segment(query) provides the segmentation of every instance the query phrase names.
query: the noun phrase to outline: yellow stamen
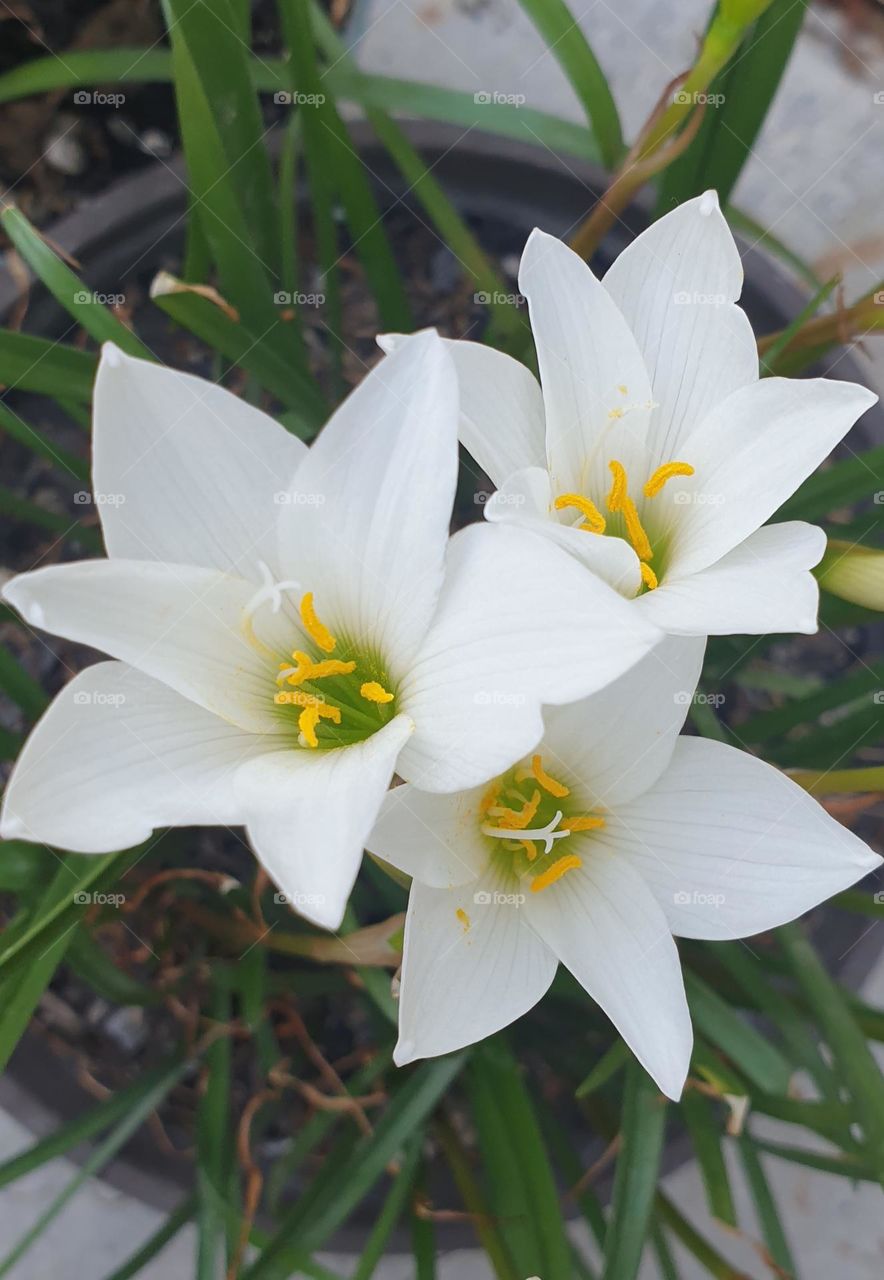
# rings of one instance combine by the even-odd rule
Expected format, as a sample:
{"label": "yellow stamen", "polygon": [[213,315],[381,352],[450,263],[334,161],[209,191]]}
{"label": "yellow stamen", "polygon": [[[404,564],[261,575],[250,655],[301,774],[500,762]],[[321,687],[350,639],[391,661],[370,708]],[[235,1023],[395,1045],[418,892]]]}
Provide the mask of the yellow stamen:
{"label": "yellow stamen", "polygon": [[587,498],[575,493],[568,493],[557,496],[554,503],[555,510],[574,508],[584,517],[584,524],[580,527],[589,531],[600,534],[605,533],[606,523],[605,519],[593,502]]}
{"label": "yellow stamen", "polygon": [[570,794],[570,789],[552,777],[542,768],[542,757],[538,754],[532,757],[531,772],[536,780],[542,788],[555,797],[562,798]]}
{"label": "yellow stamen", "polygon": [[652,568],[646,563],[642,561],[640,564],[640,569],[642,581],[649,590],[655,589],[658,585],[658,579]]}
{"label": "yellow stamen", "polygon": [[455,913],[456,917],[461,924],[465,933],[470,929],[471,925],[469,916],[463,908],[458,908]]}
{"label": "yellow stamen", "polygon": [[308,655],[301,651],[294,651],[292,657],[296,665],[295,669],[285,663],[280,664],[281,669],[277,682],[286,681],[290,684],[297,685],[309,680],[321,679],[330,676],[351,674],[356,668],[356,661],[344,661],[333,659],[322,660],[314,663]]}
{"label": "yellow stamen", "polygon": [[612,486],[606,498],[606,504],[609,511],[614,512],[620,511],[627,496],[627,478],[625,469],[619,461],[611,460],[608,465],[612,475]]}
{"label": "yellow stamen", "polygon": [[568,872],[581,866],[583,861],[577,855],[569,854],[560,858],[544,871],[532,880],[531,893],[539,893],[558,881]]}
{"label": "yellow stamen", "polygon": [[500,785],[499,781],[495,780],[487,788],[480,802],[479,808],[480,816],[485,818],[491,806],[495,804],[500,790]]}
{"label": "yellow stamen", "polygon": [[300,617],[305,630],[318,648],[327,653],[333,652],[336,646],[336,639],[318,618],[313,603],[313,592],[308,592],[302,598],[300,605]]}
{"label": "yellow stamen", "polygon": [[522,847],[529,861],[534,861],[537,855],[537,851],[533,841],[526,839],[521,839],[519,843]]}
{"label": "yellow stamen", "polygon": [[314,704],[303,709],[298,720],[299,730],[309,748],[318,748],[318,739],[315,731],[320,717],[318,704]]}
{"label": "yellow stamen", "polygon": [[501,827],[514,830],[525,829],[536,815],[541,799],[541,793],[535,789],[530,801],[525,801],[523,808],[519,811],[510,808],[500,807],[491,810],[491,815],[499,818]]}
{"label": "yellow stamen", "polygon": [[360,688],[360,695],[368,701],[380,704],[385,704],[394,700],[394,694],[390,693],[378,681],[371,681],[362,684]]}
{"label": "yellow stamen", "polygon": [[639,559],[643,561],[650,560],[653,556],[653,550],[649,540],[640,520],[637,509],[632,499],[626,496],[623,501],[622,512],[626,525],[628,537]]}
{"label": "yellow stamen", "polygon": [[595,815],[585,815],[569,816],[566,820],[568,828],[572,833],[603,828],[605,825],[605,819]]}
{"label": "yellow stamen", "polygon": [[657,495],[662,489],[668,480],[676,476],[683,476],[688,477],[694,475],[694,468],[689,464],[677,461],[673,461],[664,464],[657,468],[644,486],[644,493],[646,497],[651,498]]}

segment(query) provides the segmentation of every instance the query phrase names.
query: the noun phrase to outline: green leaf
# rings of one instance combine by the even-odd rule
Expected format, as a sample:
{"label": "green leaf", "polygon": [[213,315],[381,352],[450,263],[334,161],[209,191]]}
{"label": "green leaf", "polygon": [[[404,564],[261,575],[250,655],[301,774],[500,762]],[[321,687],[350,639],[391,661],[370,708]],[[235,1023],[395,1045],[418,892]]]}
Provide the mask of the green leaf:
{"label": "green leaf", "polygon": [[128,1112],[82,1165],[72,1179],[41,1213],[36,1221],[19,1239],[0,1265],[0,1277],[7,1275],[36,1242],[81,1186],[98,1172],[111,1160],[140,1125],[159,1105],[184,1072],[186,1062],[178,1061],[173,1067],[166,1070],[159,1080],[148,1078],[142,1080],[133,1092]]}
{"label": "green leaf", "polygon": [[570,1280],[571,1260],[558,1197],[536,1115],[518,1067],[501,1037],[478,1046],[472,1055],[468,1075],[473,1116],[478,1132],[479,1144],[488,1173],[489,1195],[494,1217],[507,1224],[507,1240],[514,1257],[528,1274],[534,1272],[548,1280]]}
{"label": "green leaf", "polygon": [[34,720],[40,716],[48,704],[49,699],[40,686],[24,669],[15,657],[4,646],[0,645],[0,687],[22,710],[30,720]]}
{"label": "green leaf", "polygon": [[575,1092],[575,1098],[583,1098],[588,1096],[599,1089],[618,1073],[631,1059],[631,1054],[627,1045],[623,1040],[618,1038],[590,1071],[577,1088]]}
{"label": "green leaf", "polygon": [[733,1062],[758,1087],[769,1092],[782,1094],[786,1092],[791,1074],[788,1062],[752,1025],[742,1018],[710,987],[689,969],[685,974],[685,983],[692,1019],[697,1028]]}
{"label": "green leaf", "polygon": [[453,1125],[444,1115],[436,1119],[435,1133],[467,1211],[471,1216],[476,1235],[498,1280],[522,1280],[523,1272],[515,1267],[500,1225],[491,1215],[481,1188],[474,1174],[462,1144]]}
{"label": "green leaf", "polygon": [[607,168],[613,169],[621,159],[625,148],[617,108],[605,76],[577,20],[563,0],[520,0],[522,6],[542,36],[548,51],[555,56],[580,101],[598,144],[603,162]]}
{"label": "green leaf", "polygon": [[420,1141],[412,1139],[407,1145],[405,1156],[400,1165],[353,1273],[350,1280],[370,1280],[383,1256],[389,1238],[404,1209],[407,1198],[412,1188],[420,1155]]}
{"label": "green leaf", "polygon": [[798,1272],[789,1247],[774,1197],[769,1184],[755,1142],[749,1133],[745,1132],[737,1140],[746,1179],[762,1231],[764,1242],[774,1263],[788,1276],[797,1276]]}
{"label": "green leaf", "polygon": [[83,524],[81,520],[54,511],[50,511],[25,498],[4,486],[0,486],[0,515],[43,529],[62,538],[67,537],[80,541],[83,546],[97,553],[102,549],[102,538],[97,528]]}
{"label": "green leaf", "polygon": [[874,500],[878,493],[884,494],[884,444],[842,460],[816,472],[807,479],[777,513],[777,519],[792,519],[815,520],[821,518],[834,509]]}
{"label": "green leaf", "polygon": [[621,1143],[616,1166],[611,1213],[605,1245],[604,1280],[632,1280],[637,1275],[651,1221],[655,1190],[658,1181],[666,1118],[666,1104],[657,1087],[641,1066],[633,1060],[628,1067],[620,1133]]}
{"label": "green leaf", "polygon": [[36,888],[44,886],[51,877],[53,858],[46,848],[20,840],[0,841],[0,890],[17,894],[30,893]]}
{"label": "green leaf", "polygon": [[[197,1204],[196,1208],[197,1246],[195,1280],[216,1280],[220,1253],[224,1240],[224,1219],[217,1202],[224,1199],[224,1189],[227,1185],[231,1147],[230,1128],[231,1036],[221,1033],[206,1051],[205,1083],[199,1099],[196,1127]],[[223,1027],[230,1021],[230,995],[221,983],[216,983],[211,999],[211,1015],[216,1026]]]}
{"label": "green leaf", "polygon": [[706,1097],[695,1091],[688,1089],[683,1096],[680,1109],[690,1135],[704,1185],[709,1210],[712,1216],[736,1229],[737,1220],[731,1187],[724,1156],[721,1114]]}
{"label": "green leaf", "polygon": [[809,725],[826,712],[862,701],[872,703],[873,695],[884,687],[884,660],[863,665],[859,669],[833,680],[820,689],[800,698],[793,699],[782,706],[758,713],[735,727],[741,741],[749,743],[763,743],[773,738],[780,738],[799,725]]}
{"label": "green leaf", "polygon": [[86,402],[91,399],[97,363],[96,356],[59,342],[7,329],[0,329],[0,381],[6,388],[49,395],[57,399],[70,398]]}
{"label": "green leaf", "polygon": [[0,430],[23,445],[36,454],[66,470],[74,479],[86,483],[89,476],[89,465],[85,460],[56,445],[52,445],[38,432],[7,406],[4,402],[0,401]]}
{"label": "green leaf", "polygon": [[61,259],[17,208],[8,204],[0,213],[0,223],[19,254],[59,303],[86,332],[99,343],[107,341],[114,342],[129,355],[152,359],[152,354],[130,330],[102,303],[87,289],[76,275]]}
{"label": "green leaf", "polygon": [[806,322],[811,319],[839,284],[842,277],[835,275],[817,290],[805,305],[780,333],[770,346],[764,347],[760,362],[761,376],[772,376],[779,372],[778,361],[783,352],[787,350],[792,340]]}

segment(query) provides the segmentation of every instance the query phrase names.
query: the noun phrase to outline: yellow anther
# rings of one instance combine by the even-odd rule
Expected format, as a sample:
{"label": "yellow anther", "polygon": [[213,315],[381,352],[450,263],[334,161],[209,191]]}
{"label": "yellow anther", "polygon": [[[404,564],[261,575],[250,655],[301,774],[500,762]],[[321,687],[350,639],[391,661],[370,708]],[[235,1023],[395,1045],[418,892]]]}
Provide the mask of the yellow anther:
{"label": "yellow anther", "polygon": [[556,510],[561,510],[572,508],[578,511],[584,518],[584,522],[581,527],[595,533],[601,534],[605,532],[606,522],[604,517],[592,501],[576,493],[567,493],[558,496],[553,503]]}
{"label": "yellow anther", "polygon": [[612,486],[606,498],[606,504],[609,511],[614,512],[620,511],[627,496],[627,478],[625,469],[619,461],[611,460],[608,465],[612,475]]}
{"label": "yellow anther", "polygon": [[570,871],[578,868],[582,865],[582,861],[578,855],[570,854],[560,858],[544,871],[538,875],[531,882],[531,893],[539,893],[558,881]]}
{"label": "yellow anther", "polygon": [[570,832],[578,832],[603,828],[606,824],[604,818],[590,814],[584,815],[570,816],[564,820]]}
{"label": "yellow anther", "polygon": [[673,461],[659,466],[646,483],[643,491],[646,497],[652,498],[660,492],[668,480],[677,476],[683,476],[688,477],[694,475],[694,468],[689,464],[677,461]]}
{"label": "yellow anther", "polygon": [[609,420],[620,420],[624,415],[624,409],[617,407],[613,407],[608,413]]}
{"label": "yellow anther", "polygon": [[309,748],[318,748],[318,739],[315,731],[320,717],[318,704],[313,704],[303,709],[298,720],[299,730]]}
{"label": "yellow anther", "polygon": [[541,791],[535,790],[530,801],[526,800],[521,810],[517,811],[513,809],[504,807],[496,807],[489,811],[491,815],[499,818],[501,827],[514,830],[521,830],[527,827],[536,815],[541,799]]}
{"label": "yellow anther", "polygon": [[319,649],[326,653],[332,653],[336,646],[336,639],[318,618],[314,606],[312,592],[307,592],[302,598],[300,605],[300,617],[305,630]]}
{"label": "yellow anther", "polygon": [[484,818],[487,814],[489,809],[494,805],[498,797],[500,790],[500,781],[494,780],[489,785],[482,797],[479,807],[480,817]]}
{"label": "yellow anther", "polygon": [[629,539],[639,559],[645,561],[653,558],[653,550],[647,535],[642,525],[635,504],[627,495],[623,501],[622,512],[626,526]]}
{"label": "yellow anther", "polygon": [[377,681],[371,681],[362,684],[360,688],[360,695],[365,699],[371,702],[381,704],[385,704],[394,700],[394,695],[388,691]]}
{"label": "yellow anther", "polygon": [[458,908],[455,913],[457,919],[462,926],[464,933],[465,933],[470,929],[471,925],[470,918],[466,911],[462,908]]}
{"label": "yellow anther", "polygon": [[537,855],[537,851],[533,841],[526,839],[522,839],[518,842],[522,847],[529,861],[534,861]]}
{"label": "yellow anther", "polygon": [[543,768],[541,755],[537,754],[532,757],[531,768],[531,773],[542,788],[555,797],[562,798],[570,794],[570,789],[550,776]]}
{"label": "yellow anther", "polygon": [[286,681],[290,684],[294,685],[331,676],[352,674],[356,667],[355,661],[344,661],[333,659],[328,659],[315,662],[308,655],[301,651],[293,651],[292,658],[297,666],[281,663],[281,672],[277,678],[278,682]]}
{"label": "yellow anther", "polygon": [[640,567],[642,581],[649,590],[655,589],[658,585],[658,579],[652,568],[646,563],[642,561]]}

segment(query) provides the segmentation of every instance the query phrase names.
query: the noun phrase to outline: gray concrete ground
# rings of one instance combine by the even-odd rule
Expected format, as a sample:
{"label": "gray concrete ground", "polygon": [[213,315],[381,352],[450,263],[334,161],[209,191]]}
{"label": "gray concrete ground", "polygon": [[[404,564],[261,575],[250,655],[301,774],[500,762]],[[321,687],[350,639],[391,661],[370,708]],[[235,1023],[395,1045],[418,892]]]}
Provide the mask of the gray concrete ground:
{"label": "gray concrete ground", "polygon": [[[884,193],[884,55],[871,39],[858,43],[832,8],[813,11],[759,144],[736,193],[737,203],[819,267],[844,269],[850,291],[862,292],[884,277],[884,227],[880,215]],[[579,105],[552,56],[514,0],[360,0],[351,25],[351,42],[363,68],[479,92],[524,94],[528,104],[571,119],[580,119]],[[608,74],[629,135],[634,132],[667,82],[688,64],[705,21],[708,0],[624,0],[577,2],[571,5]],[[780,1196],[802,1280],[878,1280],[884,1270],[884,1222],[879,1191],[772,1162],[769,1169]],[[99,1280],[158,1225],[155,1212],[95,1180],[86,1186],[12,1275],[10,1280]],[[60,1159],[0,1194],[0,1239],[12,1242],[71,1176],[72,1166]],[[709,1222],[697,1169],[690,1164],[667,1178],[667,1189],[692,1219],[718,1238],[722,1251],[751,1276],[769,1275],[749,1241],[733,1239]],[[185,1231],[144,1274],[146,1280],[188,1280],[192,1275],[192,1238]],[[443,1260],[442,1280],[484,1280],[490,1273],[481,1257],[462,1251]],[[0,1149],[5,1155],[27,1144],[28,1136],[14,1117],[0,1114]],[[388,1259],[378,1273],[380,1280],[405,1280],[412,1273],[406,1260]],[[867,364],[871,384],[884,389],[883,340]],[[884,964],[868,981],[869,999],[884,1002]],[[683,1256],[685,1280],[701,1273]],[[347,1259],[334,1258],[328,1263],[348,1275]],[[654,1280],[658,1272],[649,1262],[642,1280]]]}

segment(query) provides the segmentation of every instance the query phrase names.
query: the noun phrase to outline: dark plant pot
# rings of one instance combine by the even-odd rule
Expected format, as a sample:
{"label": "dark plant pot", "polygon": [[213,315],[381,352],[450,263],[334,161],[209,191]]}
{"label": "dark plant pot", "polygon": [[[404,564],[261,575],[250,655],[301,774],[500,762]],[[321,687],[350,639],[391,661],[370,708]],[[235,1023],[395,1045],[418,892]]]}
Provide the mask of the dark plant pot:
{"label": "dark plant pot", "polygon": [[[494,253],[517,253],[534,225],[564,237],[591,208],[604,183],[602,171],[569,157],[565,163],[546,150],[474,132],[462,141],[459,131],[428,123],[411,125],[409,135],[479,237]],[[183,234],[186,192],[181,158],[113,184],[102,196],[87,200],[50,230],[51,239],[81,263],[84,281],[98,292],[114,293],[136,263],[139,276],[149,278],[160,268],[175,268]],[[0,1104],[40,1136],[94,1102],[66,1072],[62,1075],[41,1041],[31,1032],[24,1037],[0,1086]],[[181,1200],[182,1165],[161,1152],[141,1133],[102,1174],[110,1183],[165,1211]],[[746,281],[742,300],[757,333],[781,328],[795,316],[806,299],[767,255],[753,248],[744,253]],[[872,929],[857,944],[854,920],[828,910],[814,939],[844,982],[856,986],[870,970],[879,953],[884,935]],[[376,182],[379,201],[388,208],[401,199],[410,207],[415,201],[367,127],[356,125],[352,133]],[[33,289],[25,328],[45,336],[59,337],[70,328],[70,319],[43,289]],[[607,238],[601,257],[606,265],[649,220],[641,205],[630,210]],[[859,448],[884,441],[884,413],[876,406],[855,430]],[[6,269],[0,272],[0,321],[7,319],[20,297],[19,284]],[[374,1216],[363,1208],[361,1216],[335,1238],[334,1246],[345,1249],[364,1238],[364,1227]],[[838,352],[838,377],[863,381],[863,374],[852,356]],[[666,1166],[673,1168],[689,1156],[689,1145],[678,1136],[667,1148]],[[471,1229],[453,1226],[443,1234],[445,1247],[473,1242]],[[587,1153],[587,1164],[601,1147]]]}

